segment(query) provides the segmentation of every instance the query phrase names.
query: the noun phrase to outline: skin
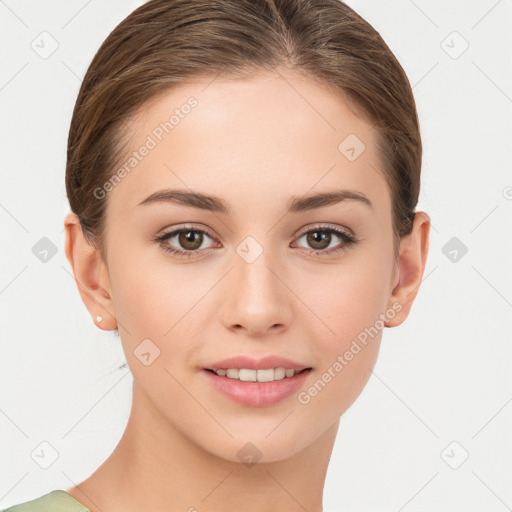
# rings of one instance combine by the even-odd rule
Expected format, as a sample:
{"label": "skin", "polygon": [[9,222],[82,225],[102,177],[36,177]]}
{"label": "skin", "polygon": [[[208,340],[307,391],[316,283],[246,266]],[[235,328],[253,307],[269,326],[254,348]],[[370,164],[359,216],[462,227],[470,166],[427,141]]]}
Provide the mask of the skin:
{"label": "skin", "polygon": [[[396,304],[402,309],[383,323],[387,327],[399,326],[407,317],[422,279],[428,252],[430,217],[418,211],[411,234],[401,240],[399,262],[393,258],[391,195],[382,174],[373,130],[340,95],[311,80],[287,71],[271,74],[262,72],[249,80],[197,79],[150,102],[130,123],[130,151],[140,147],[155,127],[194,95],[199,104],[107,195],[106,262],[84,237],[74,213],[65,218],[67,254],[82,298],[93,319],[102,314],[101,329],[118,329],[126,359],[134,378],[132,410],[124,435],[111,455],[89,478],[66,491],[94,512],[195,510],[321,511],[324,482],[340,418],[366,386],[378,354],[382,329],[306,404],[298,402],[297,393],[269,407],[251,407],[232,402],[209,384],[202,370],[211,362],[242,353],[256,358],[274,353],[313,367],[301,391],[309,389],[363,331]],[[137,204],[155,191],[166,188],[178,188],[221,197],[232,206],[230,216],[171,203]],[[204,235],[199,258],[181,259],[168,253],[152,237],[187,223],[208,231],[214,238]],[[335,189],[349,189],[364,194],[373,206],[348,200],[306,212],[284,214],[289,198]],[[314,239],[302,236],[319,223],[352,231],[360,241],[330,255],[314,254]],[[349,161],[337,147],[350,134],[356,134],[367,148],[355,161]],[[264,251],[250,264],[235,251],[246,236],[252,236]],[[148,337],[161,353],[148,367],[141,363],[133,351]],[[261,460],[250,466],[244,465],[236,454],[249,441],[261,451]],[[166,243],[181,251],[191,246],[175,237]],[[345,243],[331,232],[331,242],[325,251]]]}

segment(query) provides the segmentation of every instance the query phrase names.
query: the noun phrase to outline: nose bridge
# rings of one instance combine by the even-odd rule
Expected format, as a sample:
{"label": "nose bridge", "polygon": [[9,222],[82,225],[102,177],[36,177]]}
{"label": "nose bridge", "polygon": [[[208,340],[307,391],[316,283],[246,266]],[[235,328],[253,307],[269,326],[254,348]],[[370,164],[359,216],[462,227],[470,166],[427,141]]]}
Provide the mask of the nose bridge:
{"label": "nose bridge", "polygon": [[254,236],[248,236],[236,247],[233,262],[234,268],[230,275],[228,298],[225,302],[224,317],[225,325],[229,328],[234,326],[243,327],[253,334],[262,333],[276,325],[283,326],[288,325],[291,314],[290,294],[285,285],[286,279],[283,263],[278,256],[279,251],[268,247],[272,237],[265,237],[265,247]]}

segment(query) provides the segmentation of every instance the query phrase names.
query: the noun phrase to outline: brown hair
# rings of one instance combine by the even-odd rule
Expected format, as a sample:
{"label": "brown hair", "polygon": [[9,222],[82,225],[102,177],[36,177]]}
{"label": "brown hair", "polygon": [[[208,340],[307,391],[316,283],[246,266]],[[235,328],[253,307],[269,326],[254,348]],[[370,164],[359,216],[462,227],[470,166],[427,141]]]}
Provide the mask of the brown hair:
{"label": "brown hair", "polygon": [[78,216],[86,239],[106,256],[104,235],[106,199],[98,199],[93,192],[105,184],[114,173],[126,145],[126,126],[134,114],[150,100],[193,77],[222,74],[233,77],[249,77],[257,72],[282,66],[329,86],[351,100],[354,107],[375,127],[385,178],[391,191],[395,258],[398,254],[401,237],[410,233],[419,193],[422,147],[415,103],[409,82],[403,69],[377,31],[348,6],[338,0],[150,0],[135,10],[110,33],[95,55],[82,82],[72,116],[67,149],[66,188],[71,210]]}

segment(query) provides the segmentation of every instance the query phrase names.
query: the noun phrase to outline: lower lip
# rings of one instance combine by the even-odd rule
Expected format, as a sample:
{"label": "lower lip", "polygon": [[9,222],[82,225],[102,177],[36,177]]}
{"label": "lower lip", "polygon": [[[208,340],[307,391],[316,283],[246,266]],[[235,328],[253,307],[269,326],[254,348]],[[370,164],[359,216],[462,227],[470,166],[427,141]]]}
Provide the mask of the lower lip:
{"label": "lower lip", "polygon": [[241,404],[253,407],[263,407],[270,406],[284,399],[298,391],[311,371],[310,369],[293,376],[270,382],[247,382],[229,378],[224,376],[219,376],[212,372],[207,370],[203,370],[210,382],[222,393],[229,398]]}

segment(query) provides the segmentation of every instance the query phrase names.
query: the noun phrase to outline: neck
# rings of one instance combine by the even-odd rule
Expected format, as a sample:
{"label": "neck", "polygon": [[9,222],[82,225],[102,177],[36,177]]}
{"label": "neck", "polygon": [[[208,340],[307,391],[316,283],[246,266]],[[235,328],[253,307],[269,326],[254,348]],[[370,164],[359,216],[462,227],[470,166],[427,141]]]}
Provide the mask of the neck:
{"label": "neck", "polygon": [[332,425],[310,445],[286,459],[281,461],[249,464],[222,459],[204,450],[167,422],[148,402],[147,398],[134,383],[132,408],[127,426],[121,439],[115,449],[103,464],[86,480],[67,492],[93,512],[134,512],[143,509],[159,512],[179,510],[190,512],[205,510],[213,512],[238,509],[247,512],[275,512],[285,510],[289,512],[321,512],[323,489],[328,465],[337,432],[339,421]]}

